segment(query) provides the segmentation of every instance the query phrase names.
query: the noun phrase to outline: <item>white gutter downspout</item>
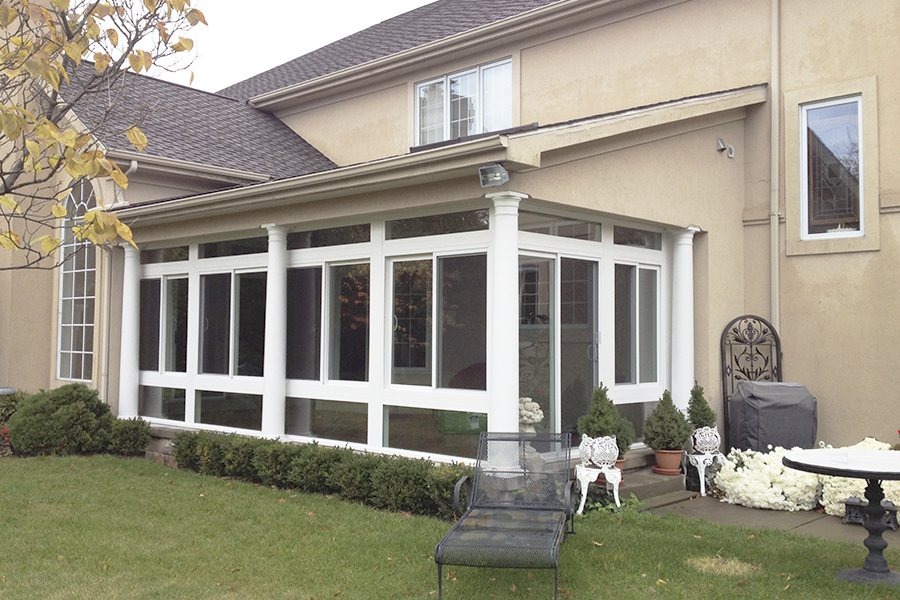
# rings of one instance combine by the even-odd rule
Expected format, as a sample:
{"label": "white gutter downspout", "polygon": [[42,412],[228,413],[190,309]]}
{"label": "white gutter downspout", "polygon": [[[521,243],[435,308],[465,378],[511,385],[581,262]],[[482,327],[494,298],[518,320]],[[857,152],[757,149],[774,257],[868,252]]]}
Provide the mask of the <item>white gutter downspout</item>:
{"label": "white gutter downspout", "polygon": [[780,141],[781,121],[780,58],[780,0],[771,0],[771,80],[770,84],[771,118],[770,149],[771,162],[770,169],[771,191],[769,216],[770,226],[770,319],[776,331],[780,330],[780,235],[779,231],[780,203],[780,173],[781,151]]}

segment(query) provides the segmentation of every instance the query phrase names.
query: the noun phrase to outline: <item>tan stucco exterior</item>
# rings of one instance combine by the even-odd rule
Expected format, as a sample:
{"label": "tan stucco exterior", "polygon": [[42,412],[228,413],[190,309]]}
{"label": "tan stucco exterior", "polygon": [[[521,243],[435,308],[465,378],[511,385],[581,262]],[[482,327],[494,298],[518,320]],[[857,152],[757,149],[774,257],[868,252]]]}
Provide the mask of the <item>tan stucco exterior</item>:
{"label": "tan stucco exterior", "polygon": [[[832,445],[852,444],[869,435],[894,443],[898,425],[889,418],[871,419],[869,415],[891,415],[900,374],[893,364],[900,311],[896,267],[900,251],[900,170],[893,159],[900,151],[900,121],[892,117],[900,100],[900,77],[895,64],[900,51],[900,6],[893,0],[820,0],[812,11],[808,0],[710,0],[606,1],[566,0],[535,12],[377,61],[369,69],[357,68],[302,84],[290,92],[250,102],[275,114],[342,168],[331,172],[216,192],[226,180],[191,179],[188,171],[166,180],[138,177],[123,199],[130,204],[193,193],[184,200],[123,210],[142,249],[181,243],[264,235],[263,225],[272,223],[303,229],[488,205],[475,175],[480,164],[505,163],[512,176],[505,188],[526,194],[537,205],[652,226],[668,232],[694,225],[694,373],[721,416],[719,337],[726,322],[743,313],[759,314],[778,324],[784,351],[784,380],[804,383],[819,400],[819,438]],[[859,92],[863,96],[866,236],[851,240],[801,242],[799,235],[799,103]],[[416,82],[505,57],[513,59],[513,127],[537,123],[534,132],[508,132],[412,154]],[[0,273],[0,313],[4,318],[0,348],[0,383],[30,389],[52,385],[55,299],[52,275]],[[109,366],[106,398],[116,403],[119,293],[114,265],[108,305],[109,323],[98,345],[108,349]],[[733,148],[733,158],[717,150],[717,137]],[[13,313],[24,302],[33,308],[24,319]],[[772,206],[779,228],[773,257]],[[35,369],[23,371],[22,356],[28,356]],[[7,339],[15,339],[23,351],[11,349]]]}

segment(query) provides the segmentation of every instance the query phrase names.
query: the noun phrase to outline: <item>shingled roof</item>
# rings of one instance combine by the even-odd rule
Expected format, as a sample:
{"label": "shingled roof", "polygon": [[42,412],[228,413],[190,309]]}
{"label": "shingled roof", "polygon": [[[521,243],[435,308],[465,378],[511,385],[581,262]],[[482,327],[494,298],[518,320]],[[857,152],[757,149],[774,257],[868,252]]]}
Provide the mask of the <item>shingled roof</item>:
{"label": "shingled roof", "polygon": [[[109,150],[135,150],[121,130],[134,124],[139,115],[144,115],[139,126],[150,141],[143,154],[219,167],[247,171],[279,178],[308,174],[335,168],[335,164],[271,114],[253,109],[244,102],[153,78],[129,72],[110,88],[88,94],[76,110],[78,116],[97,136]],[[84,62],[72,78],[72,85],[81,87],[94,69],[92,64]]]}
{"label": "shingled roof", "polygon": [[280,89],[435,41],[551,4],[560,0],[440,0],[385,21],[224,89],[218,93],[243,101],[262,94]]}

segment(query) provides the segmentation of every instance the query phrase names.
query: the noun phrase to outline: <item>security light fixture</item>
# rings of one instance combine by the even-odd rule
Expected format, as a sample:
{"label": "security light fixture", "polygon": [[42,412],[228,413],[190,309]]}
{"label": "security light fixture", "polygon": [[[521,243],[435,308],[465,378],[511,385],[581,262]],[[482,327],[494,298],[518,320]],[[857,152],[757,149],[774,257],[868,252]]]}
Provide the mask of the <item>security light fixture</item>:
{"label": "security light fixture", "polygon": [[509,181],[509,174],[503,166],[499,164],[496,164],[479,168],[480,184],[482,188],[493,187],[503,185]]}
{"label": "security light fixture", "polygon": [[719,152],[726,152],[726,156],[731,159],[734,159],[735,155],[735,150],[733,145],[728,145],[722,138],[718,137],[716,139],[716,150]]}

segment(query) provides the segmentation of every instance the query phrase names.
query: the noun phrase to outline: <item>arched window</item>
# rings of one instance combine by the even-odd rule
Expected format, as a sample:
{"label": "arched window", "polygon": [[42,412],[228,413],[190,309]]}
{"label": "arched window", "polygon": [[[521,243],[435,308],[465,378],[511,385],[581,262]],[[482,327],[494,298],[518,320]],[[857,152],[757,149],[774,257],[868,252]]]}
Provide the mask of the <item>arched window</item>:
{"label": "arched window", "polygon": [[72,226],[97,204],[90,180],[81,179],[74,186],[66,201],[67,216],[63,221],[61,256],[58,327],[58,346],[57,377],[64,380],[87,381],[92,380],[95,300],[95,249],[89,243],[78,241],[71,231]]}

